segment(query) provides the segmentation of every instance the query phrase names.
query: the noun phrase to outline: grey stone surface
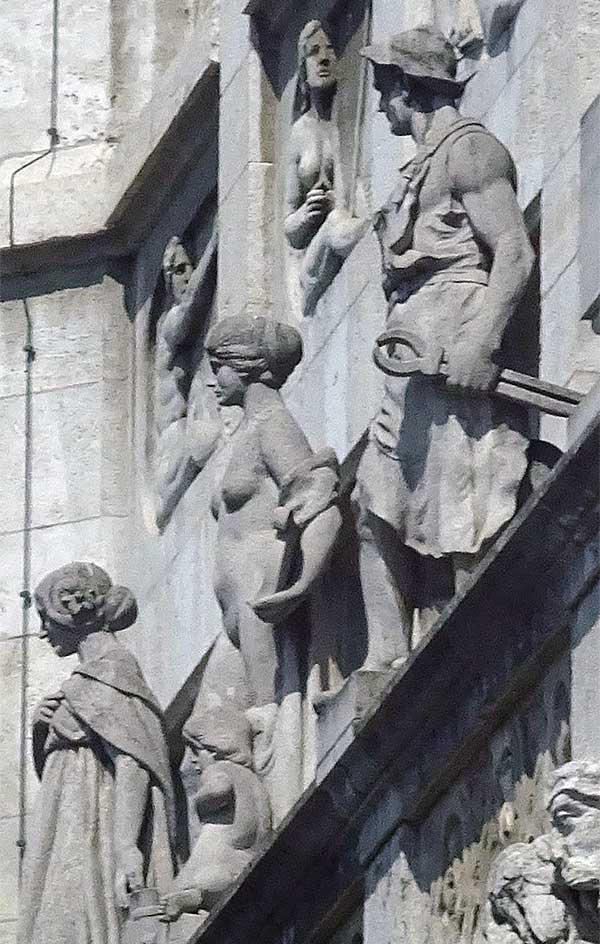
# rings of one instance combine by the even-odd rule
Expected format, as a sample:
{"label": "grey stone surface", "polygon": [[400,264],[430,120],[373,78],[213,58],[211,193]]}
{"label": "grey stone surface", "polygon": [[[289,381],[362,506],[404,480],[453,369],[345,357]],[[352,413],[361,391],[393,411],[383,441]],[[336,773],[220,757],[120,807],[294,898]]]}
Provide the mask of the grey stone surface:
{"label": "grey stone surface", "polygon": [[486,41],[491,47],[499,39],[501,35],[509,26],[518,13],[525,0],[477,0],[477,5],[480,15]]}
{"label": "grey stone surface", "polygon": [[373,703],[380,699],[383,691],[390,681],[393,673],[359,670],[351,675],[337,692],[328,692],[315,700],[314,706],[318,716],[317,727],[317,781],[322,780],[354,738],[356,729]]}
{"label": "grey stone surface", "polygon": [[581,310],[583,315],[597,303],[600,296],[600,244],[596,222],[600,214],[600,146],[600,97],[598,97],[583,116],[581,128],[581,187],[580,206],[581,220],[578,246],[580,254],[581,290]]}

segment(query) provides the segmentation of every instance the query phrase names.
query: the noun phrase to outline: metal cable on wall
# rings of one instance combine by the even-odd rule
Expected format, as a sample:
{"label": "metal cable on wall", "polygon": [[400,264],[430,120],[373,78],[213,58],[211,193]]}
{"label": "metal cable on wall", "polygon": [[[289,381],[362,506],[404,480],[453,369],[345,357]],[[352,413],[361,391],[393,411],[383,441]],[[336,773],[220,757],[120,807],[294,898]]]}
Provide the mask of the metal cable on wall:
{"label": "metal cable on wall", "polygon": [[[19,852],[18,880],[21,886],[26,838],[25,825],[27,798],[27,693],[29,669],[29,650],[31,591],[32,496],[33,476],[33,367],[35,355],[33,322],[27,296],[22,301],[25,319],[25,334],[23,348],[25,358],[24,407],[24,469],[22,587],[20,594],[22,605],[21,634],[21,657],[19,755],[18,837],[16,842]],[[52,153],[58,143],[57,120],[58,94],[58,38],[59,0],[52,0],[52,41],[50,91],[50,122],[47,131],[50,141],[49,146],[44,152],[25,162],[12,172],[9,185],[9,246],[15,247],[16,210],[15,205],[16,179],[23,171]]]}

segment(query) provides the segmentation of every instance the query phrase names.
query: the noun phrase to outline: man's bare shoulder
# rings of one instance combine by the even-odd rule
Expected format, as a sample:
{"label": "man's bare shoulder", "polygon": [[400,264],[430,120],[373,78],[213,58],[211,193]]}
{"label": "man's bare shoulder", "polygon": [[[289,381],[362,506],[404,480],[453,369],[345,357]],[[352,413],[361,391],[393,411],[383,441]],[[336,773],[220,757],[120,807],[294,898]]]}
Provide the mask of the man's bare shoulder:
{"label": "man's bare shoulder", "polygon": [[481,191],[497,181],[507,180],[514,189],[516,185],[516,171],[513,160],[504,145],[491,133],[482,128],[481,130],[475,129],[457,139],[451,146],[448,156],[448,173],[453,190],[459,193]]}

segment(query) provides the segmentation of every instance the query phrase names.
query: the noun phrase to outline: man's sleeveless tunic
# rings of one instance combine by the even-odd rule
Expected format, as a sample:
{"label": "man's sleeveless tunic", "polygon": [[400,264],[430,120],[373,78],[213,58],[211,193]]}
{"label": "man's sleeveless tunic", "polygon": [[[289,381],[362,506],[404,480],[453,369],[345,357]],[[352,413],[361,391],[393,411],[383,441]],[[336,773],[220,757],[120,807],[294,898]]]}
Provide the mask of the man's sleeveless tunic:
{"label": "man's sleeveless tunic", "polygon": [[[416,374],[406,378],[387,377],[382,407],[371,425],[370,438],[356,477],[362,505],[395,528],[401,541],[423,555],[475,554],[515,513],[518,488],[526,470],[526,418],[522,412],[485,394],[467,398],[446,388],[442,380]],[[381,249],[384,287],[388,301],[387,327],[399,327],[419,334],[426,346],[450,350],[459,333],[467,333],[484,308],[491,260],[477,240],[461,201],[453,195],[447,176],[448,155],[455,142],[468,134],[490,134],[480,123],[461,119],[416,154],[415,159],[402,170],[400,182],[374,221]]]}

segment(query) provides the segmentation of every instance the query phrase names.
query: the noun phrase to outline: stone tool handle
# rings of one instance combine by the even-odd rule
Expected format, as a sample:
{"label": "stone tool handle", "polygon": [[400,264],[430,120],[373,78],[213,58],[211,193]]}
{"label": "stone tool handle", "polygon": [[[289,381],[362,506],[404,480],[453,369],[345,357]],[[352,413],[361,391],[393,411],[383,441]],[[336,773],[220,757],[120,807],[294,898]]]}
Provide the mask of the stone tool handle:
{"label": "stone tool handle", "polygon": [[[432,376],[446,376],[448,371],[445,353],[442,348],[425,349],[424,343],[418,334],[400,329],[391,329],[384,332],[377,338],[373,353],[374,362],[386,375],[406,377],[416,373]],[[496,387],[490,392],[495,396],[530,407],[534,407],[551,415],[569,417],[582,400],[583,394],[513,370],[502,369]]]}

